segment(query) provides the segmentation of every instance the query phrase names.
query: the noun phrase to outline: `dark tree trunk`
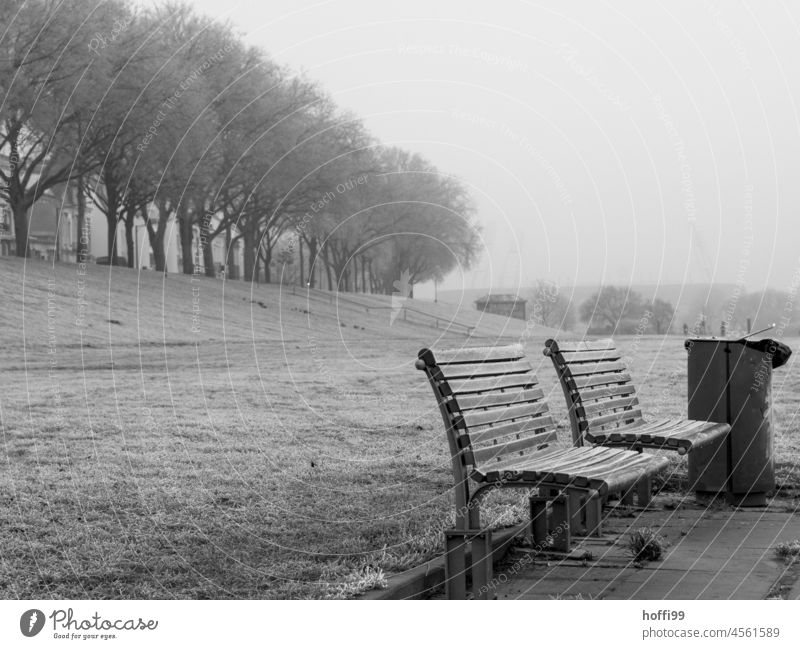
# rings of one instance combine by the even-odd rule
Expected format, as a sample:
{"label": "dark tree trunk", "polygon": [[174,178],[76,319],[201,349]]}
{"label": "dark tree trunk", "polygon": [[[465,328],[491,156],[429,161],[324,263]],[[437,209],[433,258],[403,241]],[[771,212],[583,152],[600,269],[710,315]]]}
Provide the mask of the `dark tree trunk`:
{"label": "dark tree trunk", "polygon": [[333,292],[333,275],[330,261],[329,260],[328,246],[323,246],[322,251],[322,256],[327,276],[328,290]]}
{"label": "dark tree trunk", "polygon": [[256,266],[256,245],[255,236],[251,226],[246,223],[242,231],[244,246],[244,281],[249,282],[253,282],[253,272]]}
{"label": "dark tree trunk", "polygon": [[118,255],[117,230],[120,203],[118,191],[115,183],[110,181],[107,176],[105,185],[106,201],[107,241],[108,264],[116,264]]}
{"label": "dark tree trunk", "polygon": [[302,238],[298,237],[298,245],[299,267],[299,285],[302,286],[304,285],[304,266],[303,243]]}
{"label": "dark tree trunk", "polygon": [[88,262],[89,248],[89,232],[86,221],[86,201],[83,175],[78,175],[76,182],[77,220],[78,240],[76,254],[76,260],[79,264]]}
{"label": "dark tree trunk", "polygon": [[13,215],[15,231],[16,257],[27,257],[29,253],[28,228],[29,220],[29,207],[22,201],[10,203]]}
{"label": "dark tree trunk", "polygon": [[135,267],[134,259],[134,251],[136,243],[134,239],[133,229],[135,217],[135,212],[128,212],[125,217],[124,221],[126,241],[127,265],[130,269]]}
{"label": "dark tree trunk", "polygon": [[166,226],[169,218],[169,213],[166,209],[165,205],[162,203],[158,205],[159,215],[159,219],[156,227],[154,227],[150,219],[146,219],[147,230],[151,248],[153,252],[156,271],[163,272],[166,270],[166,256],[164,248],[164,242],[166,230]]}
{"label": "dark tree trunk", "polygon": [[106,214],[107,226],[107,240],[108,262],[110,264],[116,264],[118,255],[117,254],[117,239],[116,235],[117,225],[117,213],[108,211]]}
{"label": "dark tree trunk", "polygon": [[366,272],[365,268],[366,268],[365,260],[362,256],[361,263],[361,288],[362,292],[367,293]]}
{"label": "dark tree trunk", "polygon": [[318,255],[318,241],[316,237],[312,237],[307,240],[308,248],[309,272],[309,277],[308,281],[310,288],[316,288],[316,282],[315,269],[319,268],[320,265]]}
{"label": "dark tree trunk", "polygon": [[260,283],[261,267],[261,258],[259,254],[256,254],[254,272],[255,283]]}
{"label": "dark tree trunk", "polygon": [[213,248],[212,244],[213,238],[213,233],[211,232],[210,221],[204,217],[201,222],[200,235],[200,240],[202,247],[205,272],[206,277],[216,278],[216,271],[213,253]]}
{"label": "dark tree trunk", "polygon": [[182,273],[191,275],[194,274],[193,241],[193,219],[189,212],[188,208],[182,203],[178,208],[177,216],[179,223],[180,240],[182,259]]}
{"label": "dark tree trunk", "polygon": [[13,214],[15,237],[16,257],[27,257],[29,253],[29,214],[30,204],[25,200],[20,182],[18,165],[20,160],[18,146],[19,131],[8,135],[9,155],[9,165],[7,193],[8,202]]}
{"label": "dark tree trunk", "polygon": [[263,252],[264,274],[266,283],[271,283],[271,272],[272,250],[268,242],[266,247]]}

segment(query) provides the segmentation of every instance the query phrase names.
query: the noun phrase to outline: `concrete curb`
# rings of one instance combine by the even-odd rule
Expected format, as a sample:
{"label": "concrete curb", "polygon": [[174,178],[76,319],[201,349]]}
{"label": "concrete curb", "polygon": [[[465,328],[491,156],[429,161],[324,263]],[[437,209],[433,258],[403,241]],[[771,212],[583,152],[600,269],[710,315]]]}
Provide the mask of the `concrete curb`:
{"label": "concrete curb", "polygon": [[[389,578],[387,588],[371,590],[359,596],[358,599],[371,600],[385,600],[422,599],[428,597],[435,589],[444,585],[445,577],[444,557],[441,556],[417,567],[395,576]],[[527,533],[530,523],[526,522],[517,526],[494,532],[492,542],[493,547],[492,554],[493,563],[499,562],[513,545],[514,540]]]}

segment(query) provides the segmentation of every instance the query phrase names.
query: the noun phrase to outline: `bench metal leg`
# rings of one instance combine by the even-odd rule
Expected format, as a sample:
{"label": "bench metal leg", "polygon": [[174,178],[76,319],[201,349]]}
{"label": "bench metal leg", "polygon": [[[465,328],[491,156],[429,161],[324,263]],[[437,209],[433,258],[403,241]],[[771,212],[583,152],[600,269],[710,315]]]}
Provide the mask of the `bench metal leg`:
{"label": "bench metal leg", "polygon": [[483,600],[491,598],[489,592],[489,585],[492,581],[492,535],[490,530],[484,530],[471,537],[472,563],[471,567],[472,585],[471,593],[472,592],[473,599],[479,599]]}
{"label": "bench metal leg", "polygon": [[639,506],[643,508],[647,507],[650,503],[652,498],[652,484],[651,477],[648,475],[639,480],[636,484],[638,501]]}
{"label": "bench metal leg", "polygon": [[530,513],[532,536],[532,543],[535,548],[544,548],[547,544],[548,529],[547,512],[548,498],[543,496],[533,496],[529,498],[530,508]]}
{"label": "bench metal leg", "polygon": [[569,499],[570,527],[571,533],[575,535],[583,535],[585,532],[585,527],[583,523],[584,513],[584,507],[585,493],[573,490],[568,492]]}
{"label": "bench metal leg", "polygon": [[467,533],[463,530],[450,529],[445,531],[445,581],[446,595],[449,600],[466,599],[466,555]]}
{"label": "bench metal leg", "polygon": [[622,493],[620,499],[620,504],[625,506],[634,507],[634,496],[636,488],[636,484]]}
{"label": "bench metal leg", "polygon": [[445,531],[445,582],[447,599],[467,599],[467,566],[466,557],[468,543],[471,550],[470,570],[472,583],[469,593],[470,599],[489,599],[489,585],[492,581],[492,534],[490,530],[465,530],[451,529]]}
{"label": "bench metal leg", "polygon": [[552,528],[551,532],[553,548],[558,551],[569,552],[571,543],[570,526],[571,517],[570,512],[570,497],[563,493],[553,500],[553,509]]}
{"label": "bench metal leg", "polygon": [[602,536],[602,497],[597,496],[595,497],[587,497],[587,501],[585,506],[587,535],[596,536]]}

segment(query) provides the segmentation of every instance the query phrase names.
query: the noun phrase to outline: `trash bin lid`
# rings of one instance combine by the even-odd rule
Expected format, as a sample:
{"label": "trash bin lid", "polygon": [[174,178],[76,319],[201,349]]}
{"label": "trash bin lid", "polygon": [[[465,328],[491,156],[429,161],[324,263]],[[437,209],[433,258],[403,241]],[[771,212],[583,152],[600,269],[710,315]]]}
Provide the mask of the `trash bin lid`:
{"label": "trash bin lid", "polygon": [[761,353],[771,355],[771,363],[773,369],[780,367],[786,363],[792,354],[792,350],[786,344],[776,340],[768,338],[757,340],[750,340],[746,338],[739,338],[735,339],[711,337],[698,337],[694,338],[686,339],[684,345],[687,351],[695,344],[705,342],[742,344]]}

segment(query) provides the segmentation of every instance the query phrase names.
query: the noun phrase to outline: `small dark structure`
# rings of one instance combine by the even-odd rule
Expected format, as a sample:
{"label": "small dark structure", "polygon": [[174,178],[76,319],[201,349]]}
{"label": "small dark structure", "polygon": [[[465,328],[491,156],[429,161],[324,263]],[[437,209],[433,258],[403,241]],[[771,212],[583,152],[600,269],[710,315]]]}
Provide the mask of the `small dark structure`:
{"label": "small dark structure", "polygon": [[476,307],[479,311],[526,320],[526,300],[514,294],[489,294],[475,301]]}

